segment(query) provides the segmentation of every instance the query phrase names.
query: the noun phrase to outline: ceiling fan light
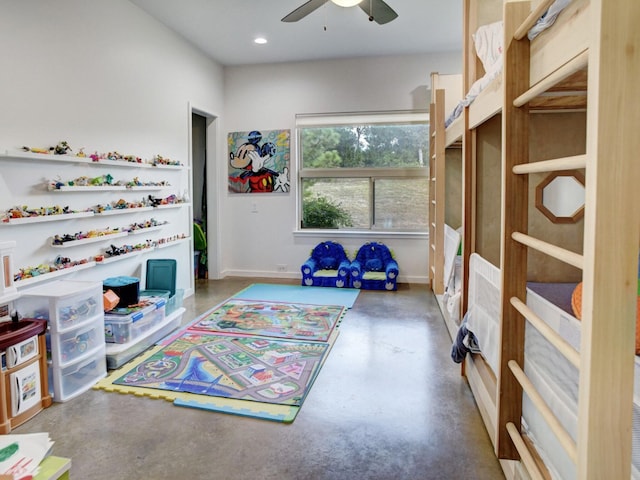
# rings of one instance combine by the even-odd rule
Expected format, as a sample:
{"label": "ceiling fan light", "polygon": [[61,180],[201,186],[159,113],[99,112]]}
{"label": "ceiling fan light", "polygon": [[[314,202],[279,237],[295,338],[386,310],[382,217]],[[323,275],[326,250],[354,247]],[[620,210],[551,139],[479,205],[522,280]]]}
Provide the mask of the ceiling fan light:
{"label": "ceiling fan light", "polygon": [[333,3],[339,6],[344,7],[352,7],[359,4],[363,0],[331,0]]}

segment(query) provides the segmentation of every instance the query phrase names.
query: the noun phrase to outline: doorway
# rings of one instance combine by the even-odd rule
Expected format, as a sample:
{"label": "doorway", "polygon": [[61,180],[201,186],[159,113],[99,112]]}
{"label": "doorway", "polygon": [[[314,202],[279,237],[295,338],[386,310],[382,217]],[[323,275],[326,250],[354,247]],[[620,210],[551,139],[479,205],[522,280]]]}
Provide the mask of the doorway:
{"label": "doorway", "polygon": [[192,168],[191,174],[192,180],[193,243],[194,259],[194,279],[209,279],[209,274],[211,246],[208,238],[215,238],[214,231],[216,227],[209,218],[215,219],[216,215],[211,215],[210,208],[211,204],[215,205],[214,198],[208,199],[209,184],[214,185],[212,171],[208,172],[208,139],[207,130],[214,121],[214,117],[191,110]]}

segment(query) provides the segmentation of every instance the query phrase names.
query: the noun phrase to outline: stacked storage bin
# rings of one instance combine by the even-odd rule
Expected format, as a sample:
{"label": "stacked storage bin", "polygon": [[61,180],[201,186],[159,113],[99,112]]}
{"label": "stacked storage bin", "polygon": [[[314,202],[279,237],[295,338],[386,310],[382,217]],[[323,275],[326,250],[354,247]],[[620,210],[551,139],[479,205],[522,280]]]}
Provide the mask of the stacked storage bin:
{"label": "stacked storage bin", "polygon": [[106,375],[105,339],[104,334],[104,318],[101,283],[62,280],[24,291],[16,304],[18,310],[23,317],[48,319],[47,347],[49,358],[49,386],[52,391],[54,401],[63,402],[75,397],[92,387],[98,380]]}

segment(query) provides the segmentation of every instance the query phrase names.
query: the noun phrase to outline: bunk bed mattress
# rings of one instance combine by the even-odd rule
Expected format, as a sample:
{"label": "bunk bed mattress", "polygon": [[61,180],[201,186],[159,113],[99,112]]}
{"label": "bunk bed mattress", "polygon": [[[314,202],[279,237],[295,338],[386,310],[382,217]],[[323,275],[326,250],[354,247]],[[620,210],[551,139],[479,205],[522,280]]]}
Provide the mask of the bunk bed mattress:
{"label": "bunk bed mattress", "polygon": [[[525,372],[548,405],[574,440],[577,436],[577,416],[579,371],[561,354],[533,327],[527,321],[525,344]],[[530,283],[527,289],[527,305],[541,318],[579,352],[580,346],[580,322],[571,314],[570,299],[576,284],[566,283]],[[526,395],[523,395],[523,423],[537,450],[552,474],[554,478],[563,479],[577,478],[575,467],[539,412],[532,404]],[[632,435],[632,478],[636,479],[640,478],[640,364],[636,356],[634,386],[634,397]]]}

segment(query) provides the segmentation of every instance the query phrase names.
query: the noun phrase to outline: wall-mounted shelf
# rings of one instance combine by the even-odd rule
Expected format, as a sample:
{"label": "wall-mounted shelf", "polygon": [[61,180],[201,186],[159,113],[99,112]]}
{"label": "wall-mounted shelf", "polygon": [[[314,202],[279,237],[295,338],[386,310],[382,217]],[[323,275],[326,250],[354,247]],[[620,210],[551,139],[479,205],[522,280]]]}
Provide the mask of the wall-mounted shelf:
{"label": "wall-mounted shelf", "polygon": [[62,163],[72,163],[92,165],[103,167],[107,166],[131,168],[149,168],[173,170],[179,170],[187,168],[182,165],[155,165],[148,163],[141,163],[124,161],[118,160],[100,159],[96,161],[89,157],[80,157],[72,155],[41,154],[17,151],[11,152],[7,150],[4,153],[0,153],[0,160],[5,159],[19,159],[35,161],[57,162]]}
{"label": "wall-mounted shelf", "polygon": [[183,238],[176,240],[160,244],[155,247],[156,249],[160,249],[169,247],[185,242],[190,241],[191,237],[185,237],[187,238]]}
{"label": "wall-mounted shelf", "polygon": [[7,221],[0,222],[0,225],[20,225],[32,223],[37,223],[53,221],[59,221],[77,218],[90,217],[94,216],[94,212],[75,212],[77,213],[62,214],[42,216],[15,218],[10,219]]}
{"label": "wall-mounted shelf", "polygon": [[14,285],[18,288],[29,286],[45,281],[59,277],[90,268],[94,267],[97,263],[94,261],[89,261],[89,262],[71,267],[65,268],[51,272],[15,281]]}
{"label": "wall-mounted shelf", "polygon": [[51,243],[51,248],[69,248],[81,245],[105,241],[109,241],[116,238],[128,236],[129,232],[120,232],[116,233],[112,233],[99,236],[68,241],[64,242],[61,244],[55,244]]}
{"label": "wall-mounted shelf", "polygon": [[156,231],[161,229],[165,226],[169,224],[167,223],[164,224],[150,227],[142,228],[134,230],[128,232],[129,235],[136,235],[145,234],[149,232]]}
{"label": "wall-mounted shelf", "polygon": [[119,209],[115,208],[110,210],[105,210],[101,212],[95,213],[93,215],[100,216],[118,215],[122,214],[135,213],[141,212],[150,211],[154,209],[154,207],[137,207],[135,208],[129,208]]}
{"label": "wall-mounted shelf", "polygon": [[102,260],[96,261],[96,265],[104,265],[112,263],[123,260],[129,259],[143,254],[150,250],[151,252],[154,248],[147,248],[149,249],[139,250],[124,254],[111,257],[107,257],[105,256]]}
{"label": "wall-mounted shelf", "polygon": [[157,191],[172,187],[170,185],[148,186],[134,186],[111,185],[107,186],[65,186],[49,189],[49,191],[56,192],[84,192],[91,191],[89,192],[104,191]]}
{"label": "wall-mounted shelf", "polygon": [[161,205],[154,207],[142,207],[119,209],[115,208],[110,210],[105,210],[98,213],[90,211],[65,214],[47,215],[30,217],[16,218],[9,219],[8,221],[0,221],[0,226],[21,225],[33,223],[37,223],[55,221],[60,221],[87,217],[116,215],[134,213],[164,209],[179,208],[190,204],[185,202],[177,204]]}

